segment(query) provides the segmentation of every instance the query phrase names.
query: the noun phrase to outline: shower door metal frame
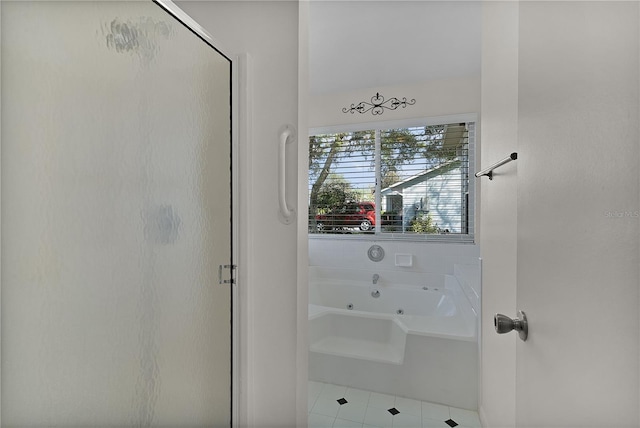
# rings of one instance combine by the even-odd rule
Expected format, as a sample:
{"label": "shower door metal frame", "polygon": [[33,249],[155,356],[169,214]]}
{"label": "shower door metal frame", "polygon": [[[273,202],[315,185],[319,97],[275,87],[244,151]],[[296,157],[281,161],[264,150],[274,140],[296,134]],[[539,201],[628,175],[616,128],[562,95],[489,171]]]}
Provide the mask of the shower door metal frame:
{"label": "shower door metal frame", "polygon": [[[240,257],[239,244],[239,172],[239,126],[240,110],[238,100],[241,93],[240,78],[246,79],[248,58],[232,55],[200,25],[170,0],[149,0],[160,7],[218,53],[229,61],[230,73],[230,137],[231,198],[230,209],[231,257],[230,264],[235,266]],[[230,318],[231,347],[230,351],[231,372],[229,389],[230,397],[230,423],[231,427],[239,426],[240,418],[240,396],[239,392],[240,378],[239,368],[241,359],[239,349],[240,340],[239,336],[240,326],[240,303],[239,282],[236,278],[235,283],[222,285],[231,287]],[[0,174],[0,221],[2,211],[1,172]],[[244,99],[248,98],[248,90],[245,84],[242,91]],[[0,173],[1,169],[2,138],[0,134]],[[2,409],[0,405],[0,425],[2,420]],[[2,15],[2,4],[0,0],[0,18]],[[1,325],[1,299],[0,301],[0,327]],[[0,385],[2,377],[1,365],[0,367]],[[1,54],[0,56],[0,81],[1,77]],[[2,239],[2,231],[0,227],[0,243]],[[0,102],[0,118],[2,117],[1,106]],[[0,280],[0,292],[3,286]],[[0,260],[2,255],[0,245]],[[0,264],[0,279],[1,277],[1,262]],[[0,356],[1,354],[1,339],[0,341]],[[0,45],[2,37],[0,31]]]}

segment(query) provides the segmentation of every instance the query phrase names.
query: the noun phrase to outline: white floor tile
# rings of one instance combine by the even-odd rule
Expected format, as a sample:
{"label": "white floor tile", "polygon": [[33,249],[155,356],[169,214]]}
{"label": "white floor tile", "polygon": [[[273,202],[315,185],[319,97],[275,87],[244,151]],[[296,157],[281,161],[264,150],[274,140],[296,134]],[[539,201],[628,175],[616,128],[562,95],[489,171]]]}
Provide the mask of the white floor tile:
{"label": "white floor tile", "polygon": [[480,421],[477,412],[458,408],[450,407],[450,411],[451,419],[458,423],[460,425],[467,427],[481,427]]}
{"label": "white floor tile", "polygon": [[308,381],[308,412],[310,412],[324,386],[324,383],[312,381]]}
{"label": "white floor tile", "polygon": [[[477,412],[418,400],[373,392],[336,385],[310,381],[308,385],[309,411],[308,423],[310,428],[451,428],[444,422],[450,419],[456,422],[460,428],[482,428]],[[400,412],[394,416],[387,411],[395,407]],[[344,397],[348,403],[340,405],[337,400]]]}
{"label": "white floor tile", "polygon": [[392,424],[393,428],[419,428],[422,426],[421,421],[421,416],[406,414],[401,412],[401,413],[395,415],[392,420]]}
{"label": "white floor tile", "polygon": [[352,388],[347,388],[344,397],[349,403],[360,404],[364,404],[365,406],[368,404],[371,392],[363,390]]}
{"label": "white floor tile", "polygon": [[308,412],[310,413],[317,399],[317,396],[314,396],[308,395]]}
{"label": "white floor tile", "polygon": [[348,420],[362,424],[364,420],[365,414],[367,409],[367,405],[363,404],[353,403],[349,402],[349,403],[342,405],[339,410],[337,416],[338,418]]}
{"label": "white floor tile", "polygon": [[355,422],[338,418],[337,417],[333,425],[333,428],[360,428],[362,427],[362,423]]}
{"label": "white floor tile", "polygon": [[308,428],[332,428],[335,418],[324,415],[322,415],[311,413],[308,418]]}
{"label": "white floor tile", "polygon": [[422,417],[422,427],[425,428],[450,428],[450,426],[445,423],[444,420],[438,420],[434,419],[426,418]]}
{"label": "white floor tile", "polygon": [[439,420],[444,421],[449,419],[450,417],[449,407],[443,405],[425,402],[422,402],[422,416],[423,418]]}
{"label": "white floor tile", "polygon": [[382,394],[374,392],[372,392],[370,396],[368,404],[370,407],[374,407],[387,410],[395,406],[395,396],[386,394]]}
{"label": "white floor tile", "polygon": [[418,400],[411,399],[402,397],[396,397],[395,404],[395,408],[401,412],[401,414],[409,414],[421,417],[422,415],[422,402]]}
{"label": "white floor tile", "polygon": [[308,381],[308,395],[311,396],[315,396],[316,399],[318,395],[319,395],[323,388],[325,384],[321,382],[312,381]]}
{"label": "white floor tile", "polygon": [[311,413],[319,414],[329,416],[335,418],[339,410],[340,405],[335,398],[327,398],[322,395],[320,395],[316,401],[312,409]]}
{"label": "white floor tile", "polygon": [[330,384],[325,384],[320,394],[321,397],[333,398],[335,400],[339,399],[344,397],[347,387],[338,385]]}
{"label": "white floor tile", "polygon": [[388,428],[392,427],[392,416],[386,409],[373,407],[370,405],[368,405],[364,420],[364,424],[384,428]]}

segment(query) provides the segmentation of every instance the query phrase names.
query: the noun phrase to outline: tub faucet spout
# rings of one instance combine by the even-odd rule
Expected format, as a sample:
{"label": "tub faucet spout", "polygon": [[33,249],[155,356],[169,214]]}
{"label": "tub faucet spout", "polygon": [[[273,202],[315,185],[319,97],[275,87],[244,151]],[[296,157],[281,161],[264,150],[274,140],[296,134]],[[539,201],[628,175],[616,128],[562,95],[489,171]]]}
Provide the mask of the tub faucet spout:
{"label": "tub faucet spout", "polygon": [[374,274],[372,280],[374,285],[377,284],[378,280],[379,280],[379,276],[378,274]]}

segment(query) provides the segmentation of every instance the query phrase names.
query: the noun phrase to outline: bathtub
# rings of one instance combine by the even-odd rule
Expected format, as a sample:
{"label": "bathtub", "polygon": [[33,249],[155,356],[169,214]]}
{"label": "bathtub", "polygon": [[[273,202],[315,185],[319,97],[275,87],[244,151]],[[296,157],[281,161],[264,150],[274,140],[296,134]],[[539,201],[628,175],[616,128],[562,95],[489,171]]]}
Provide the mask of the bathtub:
{"label": "bathtub", "polygon": [[[469,409],[477,409],[477,317],[455,276],[396,271],[383,271],[310,267],[309,296],[310,379]],[[380,278],[373,284],[374,273]]]}

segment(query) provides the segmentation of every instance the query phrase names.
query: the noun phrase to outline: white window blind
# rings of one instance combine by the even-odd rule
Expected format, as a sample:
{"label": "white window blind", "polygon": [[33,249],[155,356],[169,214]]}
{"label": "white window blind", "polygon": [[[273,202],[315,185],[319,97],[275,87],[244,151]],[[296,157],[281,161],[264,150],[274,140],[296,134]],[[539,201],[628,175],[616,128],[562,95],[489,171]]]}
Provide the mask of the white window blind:
{"label": "white window blind", "polygon": [[[310,138],[309,181],[309,215],[310,233],[351,234],[377,234],[381,236],[409,236],[417,238],[459,239],[473,237],[473,222],[469,196],[474,130],[474,123],[451,123],[445,124],[315,135]],[[376,182],[380,195],[376,206]],[[381,159],[376,170],[376,155]]]}

